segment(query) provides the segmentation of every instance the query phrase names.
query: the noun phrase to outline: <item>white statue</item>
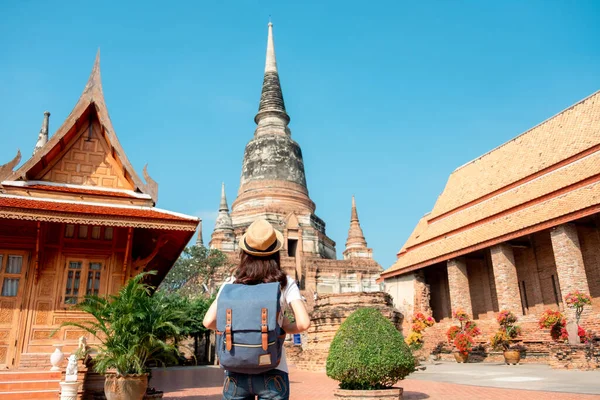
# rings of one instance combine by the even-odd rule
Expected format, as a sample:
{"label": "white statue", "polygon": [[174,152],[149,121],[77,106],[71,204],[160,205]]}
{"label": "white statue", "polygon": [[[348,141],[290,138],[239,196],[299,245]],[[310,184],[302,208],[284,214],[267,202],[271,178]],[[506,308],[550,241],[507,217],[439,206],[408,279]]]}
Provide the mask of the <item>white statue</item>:
{"label": "white statue", "polygon": [[87,340],[85,336],[81,336],[79,339],[78,346],[78,350],[83,354],[87,348]]}
{"label": "white statue", "polygon": [[68,360],[68,364],[66,369],[65,380],[66,382],[73,381],[77,381],[77,372],[78,374],[77,365],[77,358],[75,354],[73,354],[69,356]]}

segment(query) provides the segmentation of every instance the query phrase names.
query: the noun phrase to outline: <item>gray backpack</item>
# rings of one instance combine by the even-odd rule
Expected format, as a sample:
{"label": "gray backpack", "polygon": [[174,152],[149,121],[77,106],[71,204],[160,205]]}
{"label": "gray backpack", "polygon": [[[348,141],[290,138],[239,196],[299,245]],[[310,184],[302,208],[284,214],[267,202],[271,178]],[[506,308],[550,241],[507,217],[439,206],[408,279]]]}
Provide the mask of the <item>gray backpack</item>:
{"label": "gray backpack", "polygon": [[280,361],[285,334],[277,321],[281,310],[280,302],[281,292],[279,282],[253,285],[229,284],[224,286],[217,301],[217,330],[216,341],[217,353],[221,366],[225,369],[233,372],[249,374],[259,374],[277,367]]}

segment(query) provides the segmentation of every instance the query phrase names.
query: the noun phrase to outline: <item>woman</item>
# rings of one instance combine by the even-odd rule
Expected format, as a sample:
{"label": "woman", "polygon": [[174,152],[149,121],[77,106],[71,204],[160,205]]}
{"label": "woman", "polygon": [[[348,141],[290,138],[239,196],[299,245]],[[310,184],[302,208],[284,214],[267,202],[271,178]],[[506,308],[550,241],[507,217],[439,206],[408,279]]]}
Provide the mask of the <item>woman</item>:
{"label": "woman", "polygon": [[[269,222],[263,219],[258,219],[250,225],[240,241],[240,263],[233,276],[223,284],[244,284],[248,285],[273,282],[279,282],[281,287],[281,315],[283,320],[279,322],[287,334],[303,332],[309,328],[310,320],[297,284],[291,277],[285,275],[280,266],[280,259],[279,252],[283,246],[283,238],[281,233],[273,228]],[[254,375],[237,373],[226,371],[223,392],[223,400],[253,400],[257,395],[259,400],[267,399],[278,400],[288,400],[290,391],[286,356],[284,348],[279,366],[272,370],[261,374]],[[207,312],[203,321],[204,326],[216,331],[217,302],[215,299]],[[290,322],[284,315],[285,309],[293,312],[295,322]]]}

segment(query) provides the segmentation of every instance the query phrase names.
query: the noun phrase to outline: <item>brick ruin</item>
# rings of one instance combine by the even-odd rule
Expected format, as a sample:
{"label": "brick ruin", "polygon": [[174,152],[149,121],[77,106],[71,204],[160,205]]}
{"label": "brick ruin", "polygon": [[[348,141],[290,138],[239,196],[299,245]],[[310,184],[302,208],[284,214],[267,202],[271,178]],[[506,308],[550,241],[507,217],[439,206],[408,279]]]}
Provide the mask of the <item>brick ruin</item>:
{"label": "brick ruin", "polygon": [[[467,311],[484,331],[478,338],[483,346],[497,329],[496,314],[501,310],[507,309],[518,315],[523,332],[521,339],[527,350],[525,361],[554,358],[549,332],[538,328],[537,322],[545,309],[561,310],[569,319],[574,320],[573,310],[566,306],[565,297],[576,289],[591,296],[593,305],[586,307],[581,322],[582,327],[600,333],[600,91],[594,94],[505,144],[454,171],[432,211],[423,217],[399,253],[396,263],[382,274],[386,291],[393,296],[395,306],[410,320],[413,313],[419,311],[433,316],[438,323],[425,332],[425,350],[430,352],[439,342],[445,342],[445,332],[452,323],[451,313],[459,308]],[[490,360],[499,355],[487,348],[480,355]]]}
{"label": "brick ruin", "polygon": [[376,308],[398,328],[402,329],[403,315],[394,308],[391,296],[384,292],[375,292],[367,293],[356,293],[330,294],[321,296],[316,300],[311,316],[311,326],[305,335],[303,346],[294,346],[290,343],[286,343],[288,357],[299,369],[315,371],[324,370],[331,342],[341,323],[353,312],[360,308],[367,307]]}

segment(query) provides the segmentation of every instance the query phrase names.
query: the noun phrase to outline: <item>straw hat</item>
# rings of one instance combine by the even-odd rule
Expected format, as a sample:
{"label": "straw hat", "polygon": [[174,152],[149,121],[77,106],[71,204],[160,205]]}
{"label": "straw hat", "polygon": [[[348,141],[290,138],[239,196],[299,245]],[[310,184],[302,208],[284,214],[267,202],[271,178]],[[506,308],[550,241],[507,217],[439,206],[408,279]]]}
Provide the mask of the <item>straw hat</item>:
{"label": "straw hat", "polygon": [[240,248],[247,253],[256,256],[266,256],[271,255],[279,251],[283,246],[283,235],[278,231],[266,220],[262,219],[257,219],[248,227],[239,244]]}

